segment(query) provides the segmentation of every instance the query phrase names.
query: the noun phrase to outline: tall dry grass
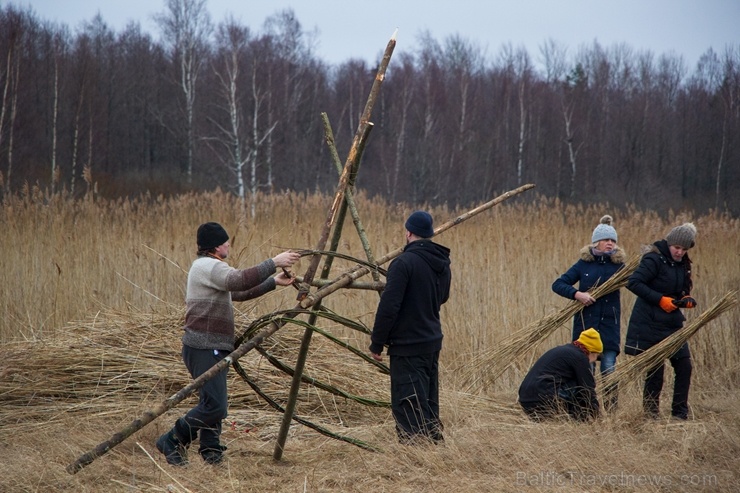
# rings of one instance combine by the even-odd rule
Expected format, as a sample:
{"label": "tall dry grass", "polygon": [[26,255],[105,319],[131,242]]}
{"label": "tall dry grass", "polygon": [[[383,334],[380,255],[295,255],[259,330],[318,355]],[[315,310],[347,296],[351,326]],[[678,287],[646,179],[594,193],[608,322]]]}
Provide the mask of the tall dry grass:
{"label": "tall dry grass", "polygon": [[[692,219],[700,232],[692,255],[695,265],[695,296],[702,306],[740,285],[740,265],[733,253],[740,241],[740,221],[717,214],[695,217],[679,213],[665,219],[646,211],[570,206],[546,199],[507,202],[446,232],[436,240],[452,249],[453,284],[451,300],[443,308],[445,342],[442,357],[442,409],[447,439],[444,447],[405,448],[394,443],[392,420],[387,409],[368,408],[305,386],[296,412],[334,430],[382,447],[382,453],[368,452],[297,426],[291,430],[284,461],[277,465],[270,459],[281,417],[266,407],[232,372],[230,419],[224,437],[230,448],[228,465],[216,472],[196,459],[185,471],[165,465],[151,443],[192,400],[162,417],[75,476],[66,475],[63,467],[189,381],[178,354],[186,272],[194,256],[194,230],[201,221],[219,220],[232,236],[232,265],[246,268],[286,248],[314,248],[330,198],[292,194],[261,196],[255,221],[245,216],[237,199],[222,193],[136,200],[66,202],[30,190],[25,196],[7,199],[0,211],[3,287],[0,295],[2,355],[0,374],[1,411],[0,458],[7,472],[0,478],[1,491],[442,491],[737,491],[740,466],[740,420],[737,404],[740,369],[736,356],[740,310],[734,309],[701,330],[691,341],[695,364],[691,401],[694,417],[687,423],[643,421],[637,384],[623,389],[619,414],[587,426],[561,422],[536,425],[526,420],[515,406],[516,387],[533,360],[549,347],[569,341],[568,324],[520,358],[493,384],[467,395],[458,389],[466,363],[532,322],[563,307],[565,301],[550,291],[551,282],[570,266],[603,213],[611,213],[626,253],[638,253],[642,245],[664,236],[673,225]],[[387,400],[387,376],[321,338],[315,336],[306,372],[357,394]],[[399,247],[409,206],[396,206],[359,196],[358,205],[376,257]],[[331,310],[371,326],[378,298],[375,292],[342,290],[324,301]],[[244,360],[246,370],[278,401],[284,404],[290,380],[252,352]],[[295,305],[295,290],[283,289],[240,307],[240,321]],[[297,350],[302,329],[286,326],[265,346],[291,364]],[[349,220],[339,250],[362,259],[361,246]],[[327,328],[364,350],[368,338],[330,324]],[[623,328],[635,298],[622,290]],[[431,210],[439,223],[462,212],[438,208]],[[336,260],[334,275],[351,264]],[[300,274],[308,264],[304,260],[295,270]]]}

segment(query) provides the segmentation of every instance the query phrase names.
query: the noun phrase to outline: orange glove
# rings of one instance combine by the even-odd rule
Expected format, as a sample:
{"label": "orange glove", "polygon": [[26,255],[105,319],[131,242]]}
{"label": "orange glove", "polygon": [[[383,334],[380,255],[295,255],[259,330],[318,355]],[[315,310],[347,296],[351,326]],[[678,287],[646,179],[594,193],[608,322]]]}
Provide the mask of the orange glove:
{"label": "orange glove", "polygon": [[673,300],[674,305],[680,308],[692,308],[696,307],[697,303],[695,299],[690,296],[685,296],[679,300]]}
{"label": "orange glove", "polygon": [[673,299],[669,297],[665,296],[663,296],[660,300],[659,304],[660,306],[665,312],[670,313],[678,308],[677,307],[677,306],[673,304]]}

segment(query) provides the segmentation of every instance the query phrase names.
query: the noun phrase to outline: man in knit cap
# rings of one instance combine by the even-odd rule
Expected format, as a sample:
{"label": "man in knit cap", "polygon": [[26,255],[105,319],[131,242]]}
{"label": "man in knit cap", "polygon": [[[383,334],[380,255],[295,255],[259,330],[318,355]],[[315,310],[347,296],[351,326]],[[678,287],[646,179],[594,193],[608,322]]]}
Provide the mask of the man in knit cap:
{"label": "man in knit cap", "polygon": [[[696,300],[691,296],[692,286],[692,264],[687,251],[695,246],[696,228],[692,223],[685,223],[673,228],[664,239],[654,242],[642,257],[639,265],[628,281],[627,288],[637,296],[629,321],[624,352],[629,355],[637,355],[652,347],[682,328],[685,318],[680,308],[695,308]],[[688,399],[692,369],[692,362],[688,342],[669,358],[675,374],[671,412],[673,418],[685,420],[689,416]],[[664,362],[647,372],[643,392],[643,407],[646,415],[652,418],[659,418],[659,406],[664,376]]]}
{"label": "man in knit cap", "polygon": [[[287,286],[294,280],[283,272],[272,278],[277,268],[291,267],[301,257],[298,252],[286,251],[253,267],[241,270],[230,267],[225,261],[230,251],[229,236],[220,224],[213,222],[201,224],[196,233],[197,258],[193,263],[188,274],[182,356],[185,364],[194,379],[207,371],[234,350],[235,338],[235,327],[232,301],[243,301],[255,298],[275,289],[276,285]],[[223,462],[223,452],[227,448],[220,443],[221,423],[227,414],[227,368],[203,384],[199,391],[199,401],[197,405],[176,421],[174,427],[159,438],[156,443],[158,450],[164,454],[168,463],[175,465],[187,464],[186,450],[190,443],[199,437],[199,452],[206,463],[217,464]]]}
{"label": "man in knit cap", "polygon": [[416,211],[410,215],[405,224],[406,246],[402,254],[391,263],[388,270],[386,285],[379,303],[371,336],[370,354],[375,360],[382,361],[382,351],[385,346],[390,359],[391,403],[398,436],[401,443],[413,444],[421,440],[437,443],[443,439],[439,407],[438,361],[443,339],[440,317],[440,307],[449,297],[451,281],[449,249],[430,240],[434,233],[432,216],[424,211]]}
{"label": "man in knit cap", "polygon": [[519,389],[519,404],[529,417],[537,421],[566,413],[575,420],[584,421],[599,416],[600,409],[597,397],[595,380],[591,367],[603,350],[603,344],[599,334],[593,327],[582,332],[576,341],[548,350],[537,360],[524,379]]}

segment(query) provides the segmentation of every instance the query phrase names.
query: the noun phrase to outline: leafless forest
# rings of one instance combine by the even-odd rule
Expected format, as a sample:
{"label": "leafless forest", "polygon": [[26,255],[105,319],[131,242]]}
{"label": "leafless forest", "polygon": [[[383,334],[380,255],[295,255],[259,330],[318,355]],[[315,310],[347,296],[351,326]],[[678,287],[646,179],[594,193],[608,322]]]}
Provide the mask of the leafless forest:
{"label": "leafless forest", "polygon": [[[79,29],[50,23],[34,11],[6,3],[0,10],[0,194],[13,194],[28,185],[77,197],[91,191],[105,197],[171,194],[220,188],[246,198],[260,191],[322,191],[335,180],[320,115],[328,114],[341,154],[348,149],[376,68],[356,59],[331,67],[312,53],[313,38],[291,11],[277,12],[256,32],[232,20],[211,20],[205,0],[165,0],[156,22],[160,31],[152,36],[135,23],[117,33],[98,17]],[[696,66],[690,68],[680,55],[634,51],[629,45],[566,47],[553,40],[544,40],[537,54],[509,45],[489,54],[462,34],[438,41],[431,32],[416,39],[411,51],[400,40],[378,105],[358,187],[392,202],[468,205],[524,183],[536,183],[540,194],[570,202],[628,204],[653,210],[740,211],[740,44],[729,44],[717,52],[709,48]]]}

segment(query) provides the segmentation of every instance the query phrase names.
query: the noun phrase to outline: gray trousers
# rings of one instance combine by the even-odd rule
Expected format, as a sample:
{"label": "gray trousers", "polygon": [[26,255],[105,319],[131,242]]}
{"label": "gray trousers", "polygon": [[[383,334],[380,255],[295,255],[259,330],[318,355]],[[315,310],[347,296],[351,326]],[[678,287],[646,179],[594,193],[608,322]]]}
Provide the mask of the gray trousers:
{"label": "gray trousers", "polygon": [[[188,443],[196,439],[200,431],[200,449],[218,449],[219,445],[223,419],[227,416],[228,401],[227,394],[227,367],[216,376],[206,381],[199,391],[199,402],[183,417],[178,420],[175,426],[177,433]],[[196,378],[204,373],[230,353],[225,351],[197,349],[183,345],[182,354],[183,360],[192,377]]]}

